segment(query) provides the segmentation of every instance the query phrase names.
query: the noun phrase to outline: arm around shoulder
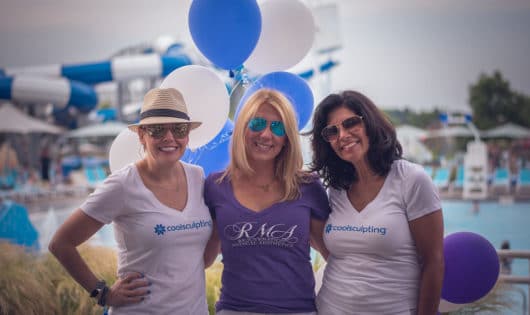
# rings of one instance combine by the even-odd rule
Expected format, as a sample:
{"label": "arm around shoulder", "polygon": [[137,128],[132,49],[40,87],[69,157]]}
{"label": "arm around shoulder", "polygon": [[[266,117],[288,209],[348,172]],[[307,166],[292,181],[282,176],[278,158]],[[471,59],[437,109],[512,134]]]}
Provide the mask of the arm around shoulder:
{"label": "arm around shoulder", "polygon": [[312,218],[311,220],[310,233],[310,243],[312,247],[320,253],[323,258],[327,261],[329,255],[329,251],[327,249],[323,240],[323,236],[325,224],[325,221],[320,220]]}
{"label": "arm around shoulder", "polygon": [[215,220],[212,220],[213,224],[213,228],[212,233],[208,242],[205,248],[204,255],[204,262],[205,268],[207,268],[211,266],[219,254],[220,252],[220,240],[218,234],[217,224],[216,224]]}

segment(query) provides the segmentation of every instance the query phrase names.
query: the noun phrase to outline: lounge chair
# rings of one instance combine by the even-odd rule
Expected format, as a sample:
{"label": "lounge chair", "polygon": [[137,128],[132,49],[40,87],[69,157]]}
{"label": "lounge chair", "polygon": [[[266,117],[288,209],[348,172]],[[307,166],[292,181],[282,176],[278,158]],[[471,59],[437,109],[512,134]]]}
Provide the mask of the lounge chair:
{"label": "lounge chair", "polygon": [[434,185],[440,190],[445,190],[449,188],[450,178],[450,171],[448,168],[442,167],[437,169],[435,174],[433,180]]}
{"label": "lounge chair", "polygon": [[434,169],[430,166],[424,166],[424,169],[428,175],[432,178],[434,173],[433,170]]}
{"label": "lounge chair", "polygon": [[524,168],[519,171],[516,184],[515,193],[516,197],[519,197],[530,198],[530,168]]}
{"label": "lounge chair", "polygon": [[457,167],[455,180],[452,182],[450,186],[453,193],[458,192],[462,192],[464,184],[464,180],[465,176],[464,167],[463,165],[460,165]]}
{"label": "lounge chair", "polygon": [[101,182],[105,180],[107,176],[107,174],[106,172],[101,165],[97,165],[99,166],[95,166],[95,169],[98,180],[99,181]]}
{"label": "lounge chair", "polygon": [[103,180],[98,177],[98,172],[95,166],[85,166],[84,168],[84,172],[87,182],[88,185],[90,189],[95,189]]}
{"label": "lounge chair", "polygon": [[490,190],[493,194],[509,194],[510,192],[510,187],[511,183],[510,179],[511,177],[508,168],[497,168],[494,172],[491,185]]}

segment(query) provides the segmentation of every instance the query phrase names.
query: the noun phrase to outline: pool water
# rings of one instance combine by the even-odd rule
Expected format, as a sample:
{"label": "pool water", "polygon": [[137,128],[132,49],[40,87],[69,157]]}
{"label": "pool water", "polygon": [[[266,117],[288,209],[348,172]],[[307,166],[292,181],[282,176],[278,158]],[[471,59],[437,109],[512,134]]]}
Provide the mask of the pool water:
{"label": "pool water", "polygon": [[[491,201],[480,202],[480,211],[473,211],[473,204],[468,201],[442,201],[445,235],[465,231],[477,233],[489,240],[495,248],[499,248],[504,240],[508,240],[513,250],[530,250],[530,202],[506,204],[501,204]],[[58,227],[79,204],[67,209],[57,209],[51,208],[46,212],[34,213],[29,217],[40,234],[40,247],[46,251],[51,237]],[[90,242],[95,245],[116,246],[114,239],[112,225],[106,225],[91,238]],[[514,259],[512,265],[512,274],[524,276],[529,275],[529,262],[524,259]],[[528,286],[524,285],[522,288],[528,297]],[[521,295],[515,299],[521,301]],[[312,251],[312,258],[316,255]]]}
{"label": "pool water", "polygon": [[[510,249],[517,250],[530,250],[530,203],[500,204],[496,202],[481,202],[479,212],[473,213],[471,203],[467,201],[446,201],[442,203],[444,219],[445,235],[457,232],[467,231],[476,233],[481,235],[490,241],[495,248],[500,248],[502,242],[507,239],[510,243]],[[528,261],[524,259],[514,259],[512,266],[512,274],[528,276],[529,268]]]}
{"label": "pool water", "polygon": [[[503,205],[496,202],[481,202],[479,211],[475,213],[472,210],[472,204],[468,201],[442,201],[445,235],[457,232],[466,231],[478,233],[490,241],[495,248],[500,248],[502,241],[509,240],[512,249],[519,250],[530,250],[530,203],[516,203]],[[52,208],[47,212],[34,213],[29,217],[39,232],[41,249],[46,249],[50,238],[58,227],[78,205],[74,205],[70,208],[56,209]],[[106,225],[90,240],[93,244],[109,246],[116,246],[111,225]],[[515,259],[513,267],[514,274],[523,275],[528,275],[528,264],[525,260]]]}

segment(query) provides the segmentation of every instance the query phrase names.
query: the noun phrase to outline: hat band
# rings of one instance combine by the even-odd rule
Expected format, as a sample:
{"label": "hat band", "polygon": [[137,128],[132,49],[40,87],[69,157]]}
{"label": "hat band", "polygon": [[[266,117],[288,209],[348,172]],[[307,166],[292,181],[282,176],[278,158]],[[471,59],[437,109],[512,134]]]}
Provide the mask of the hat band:
{"label": "hat band", "polygon": [[161,116],[166,117],[172,117],[184,119],[189,121],[190,119],[188,115],[184,112],[174,110],[170,109],[151,109],[153,110],[148,110],[140,114],[140,120],[151,117],[159,117]]}

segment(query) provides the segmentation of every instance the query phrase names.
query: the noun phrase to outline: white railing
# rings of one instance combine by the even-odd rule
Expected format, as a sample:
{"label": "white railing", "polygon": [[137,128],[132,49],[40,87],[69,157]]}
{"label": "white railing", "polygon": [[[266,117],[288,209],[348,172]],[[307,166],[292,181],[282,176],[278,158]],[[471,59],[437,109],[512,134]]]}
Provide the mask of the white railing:
{"label": "white railing", "polygon": [[[526,284],[528,287],[528,292],[530,293],[530,250],[497,250],[497,253],[500,259],[505,258],[526,259],[529,264],[529,271],[527,276],[519,276],[508,274],[501,274],[499,279],[505,283],[520,284]],[[523,297],[523,314],[527,313],[526,314],[530,315],[530,309],[527,302],[528,298],[524,292],[521,292]]]}

